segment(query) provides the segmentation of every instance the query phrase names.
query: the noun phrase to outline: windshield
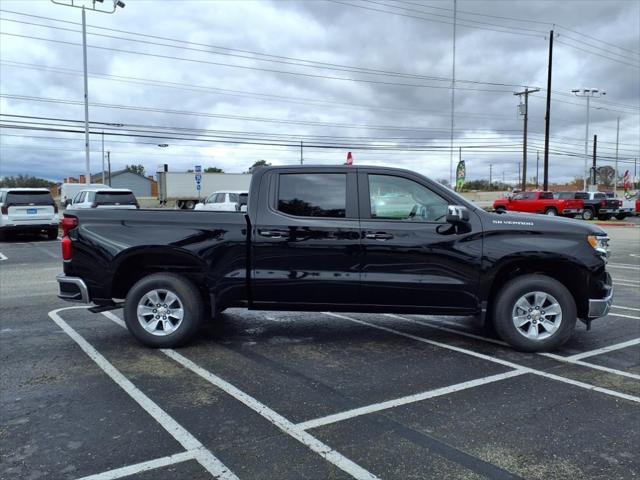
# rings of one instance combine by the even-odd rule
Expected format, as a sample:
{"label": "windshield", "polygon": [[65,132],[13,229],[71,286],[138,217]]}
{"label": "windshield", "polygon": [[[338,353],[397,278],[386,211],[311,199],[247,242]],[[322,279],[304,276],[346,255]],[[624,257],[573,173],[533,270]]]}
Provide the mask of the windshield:
{"label": "windshield", "polygon": [[8,192],[6,202],[7,204],[16,205],[54,205],[54,201],[50,192],[40,191],[11,191],[13,192]]}
{"label": "windshield", "polygon": [[95,198],[95,202],[101,205],[115,204],[126,205],[134,205],[137,203],[134,195],[130,192],[97,192]]}

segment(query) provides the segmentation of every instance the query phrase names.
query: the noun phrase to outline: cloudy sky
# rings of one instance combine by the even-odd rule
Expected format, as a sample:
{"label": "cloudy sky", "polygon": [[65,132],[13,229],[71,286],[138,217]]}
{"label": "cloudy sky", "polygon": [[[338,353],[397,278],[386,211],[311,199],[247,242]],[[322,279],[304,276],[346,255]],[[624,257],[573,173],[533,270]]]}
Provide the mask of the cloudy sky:
{"label": "cloudy sky", "polygon": [[[163,162],[173,171],[183,171],[199,164],[241,173],[260,158],[274,164],[299,163],[301,141],[305,163],[340,164],[351,150],[356,163],[400,166],[440,179],[449,179],[453,42],[453,0],[350,0],[194,1],[126,0],[126,7],[111,14],[87,12],[92,172],[100,171],[102,130],[114,171],[127,164],[142,163],[150,174]],[[522,119],[517,112],[518,98],[512,94],[526,86],[543,89],[529,97],[529,177],[534,176],[537,150],[542,164],[549,30],[555,29],[551,116],[550,177],[553,182],[582,175],[586,110],[586,101],[571,94],[571,89],[586,87],[606,90],[606,96],[591,100],[590,135],[597,134],[601,164],[614,164],[617,122],[620,118],[619,169],[634,168],[634,158],[640,158],[640,1],[496,1],[458,0],[456,29],[454,147],[456,161],[461,147],[469,178],[487,178],[492,163],[494,179],[515,180],[522,157]],[[85,171],[81,30],[81,10],[44,0],[1,1],[0,24],[0,176],[28,173],[55,180]]]}

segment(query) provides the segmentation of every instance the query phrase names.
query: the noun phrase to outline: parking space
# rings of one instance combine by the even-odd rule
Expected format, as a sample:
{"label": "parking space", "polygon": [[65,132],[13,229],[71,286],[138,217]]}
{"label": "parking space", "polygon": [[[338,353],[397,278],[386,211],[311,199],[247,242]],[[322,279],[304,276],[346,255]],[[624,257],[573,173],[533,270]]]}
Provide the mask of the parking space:
{"label": "parking space", "polygon": [[139,346],[123,327],[122,311],[93,314],[55,299],[55,273],[60,270],[58,260],[41,252],[43,248],[57,256],[57,242],[29,242],[22,245],[0,244],[0,251],[9,258],[0,264],[2,287],[2,323],[0,331],[1,389],[0,478],[132,478],[136,479],[211,478],[417,478],[629,478],[640,474],[637,448],[640,443],[640,412],[640,303],[635,285],[640,275],[640,259],[629,255],[637,250],[638,229],[628,237],[621,229],[610,232],[618,246],[610,268],[616,284],[615,306],[609,316],[595,321],[590,332],[580,323],[570,342],[552,354],[527,354],[515,351],[484,330],[474,319],[411,315],[226,311],[221,324],[207,326],[195,342],[178,350],[152,350]]}

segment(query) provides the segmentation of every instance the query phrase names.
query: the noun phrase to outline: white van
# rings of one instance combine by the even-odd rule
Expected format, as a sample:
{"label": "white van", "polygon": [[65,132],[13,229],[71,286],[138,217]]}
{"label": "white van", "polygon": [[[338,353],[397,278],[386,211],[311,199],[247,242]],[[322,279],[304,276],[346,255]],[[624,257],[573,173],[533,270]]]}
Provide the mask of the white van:
{"label": "white van", "polygon": [[60,191],[60,201],[63,207],[67,207],[79,191],[86,190],[108,189],[112,187],[99,183],[62,183]]}

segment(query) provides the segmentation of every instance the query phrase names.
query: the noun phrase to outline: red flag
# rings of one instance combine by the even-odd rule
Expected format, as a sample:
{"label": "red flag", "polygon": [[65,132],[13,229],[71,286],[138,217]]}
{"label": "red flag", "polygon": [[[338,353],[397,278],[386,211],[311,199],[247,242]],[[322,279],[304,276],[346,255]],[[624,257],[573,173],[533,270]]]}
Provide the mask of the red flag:
{"label": "red flag", "polygon": [[353,165],[353,157],[351,152],[348,152],[347,156],[346,165]]}

